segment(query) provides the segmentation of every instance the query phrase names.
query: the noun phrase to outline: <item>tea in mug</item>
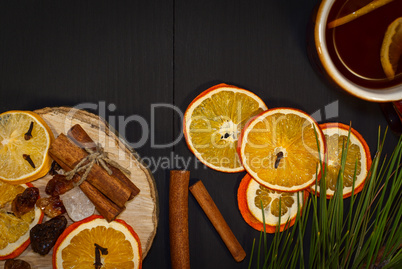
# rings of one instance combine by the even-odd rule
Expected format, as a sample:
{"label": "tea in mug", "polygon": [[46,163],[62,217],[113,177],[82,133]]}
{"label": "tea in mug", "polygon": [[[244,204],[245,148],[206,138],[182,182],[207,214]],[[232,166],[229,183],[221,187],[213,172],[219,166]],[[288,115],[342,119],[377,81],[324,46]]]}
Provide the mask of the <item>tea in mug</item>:
{"label": "tea in mug", "polygon": [[[402,0],[395,0],[391,2],[349,22],[333,28],[326,28],[326,40],[329,54],[337,69],[348,79],[358,85],[369,88],[378,89],[394,86],[402,83],[402,63],[398,65],[394,80],[389,80],[384,73],[381,63],[381,48],[385,33],[389,25],[396,19],[402,16]],[[357,10],[371,2],[373,0],[336,0],[331,9],[328,18],[328,23],[336,19],[347,15]]]}

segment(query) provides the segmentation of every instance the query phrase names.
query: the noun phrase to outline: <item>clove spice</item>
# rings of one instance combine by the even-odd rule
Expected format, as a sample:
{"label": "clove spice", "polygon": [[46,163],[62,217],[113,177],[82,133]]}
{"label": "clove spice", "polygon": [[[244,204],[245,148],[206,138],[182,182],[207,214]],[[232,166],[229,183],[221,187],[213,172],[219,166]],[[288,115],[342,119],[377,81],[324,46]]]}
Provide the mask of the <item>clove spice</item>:
{"label": "clove spice", "polygon": [[25,140],[29,140],[33,137],[32,134],[32,133],[34,122],[32,122],[31,121],[30,126],[27,132],[27,133],[24,134],[24,138]]}
{"label": "clove spice", "polygon": [[276,170],[279,166],[279,164],[282,158],[284,157],[283,152],[279,152],[276,156],[277,158],[275,162],[275,168]]}
{"label": "clove spice", "polygon": [[102,266],[103,265],[101,261],[101,255],[107,255],[108,253],[108,252],[107,248],[104,248],[99,245],[95,243],[94,245],[95,247],[95,261],[94,266],[95,264],[95,269],[100,269]]}
{"label": "clove spice", "polygon": [[34,163],[31,158],[30,155],[24,154],[23,153],[23,158],[30,164],[33,169],[34,169],[36,168]]}

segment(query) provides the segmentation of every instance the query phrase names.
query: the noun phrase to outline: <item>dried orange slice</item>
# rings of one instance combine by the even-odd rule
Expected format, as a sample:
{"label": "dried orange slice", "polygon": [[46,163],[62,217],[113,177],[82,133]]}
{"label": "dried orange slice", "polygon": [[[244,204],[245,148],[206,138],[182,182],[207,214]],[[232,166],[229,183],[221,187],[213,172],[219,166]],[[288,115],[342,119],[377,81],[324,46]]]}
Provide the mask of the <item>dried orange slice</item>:
{"label": "dried orange slice", "polygon": [[183,130],[188,147],[202,163],[211,168],[219,171],[232,173],[237,172],[244,171],[236,152],[238,137],[242,129],[249,119],[267,109],[263,101],[252,92],[234,86],[223,84],[219,84],[204,91],[193,100],[188,107],[184,115]]}
{"label": "dried orange slice", "polygon": [[[292,192],[307,188],[320,176],[320,152],[325,152],[324,136],[319,126],[314,119],[304,112],[291,108],[275,108],[264,112],[250,121],[249,125],[244,128],[239,143],[239,152],[243,165],[249,174],[259,183],[268,188],[281,191],[288,191]],[[318,149],[319,144],[320,151]]]}
{"label": "dried orange slice", "polygon": [[[354,174],[356,168],[356,176],[354,193],[356,194],[362,190],[370,168],[372,160],[369,148],[365,140],[355,129],[351,128],[350,137],[343,177],[343,197],[346,198],[351,196],[353,185]],[[343,148],[346,146],[349,130],[349,126],[341,123],[329,123],[320,125],[326,138],[327,150],[327,160],[326,185],[327,189],[326,194],[327,198],[331,198],[335,192],[339,173],[341,166],[341,160]],[[315,191],[315,185],[311,185],[311,190]],[[317,192],[320,193],[320,186],[317,186]]]}
{"label": "dried orange slice", "polygon": [[15,184],[19,184],[29,182],[45,176],[50,169],[52,161],[48,154],[48,150],[51,142],[54,138],[53,134],[48,126],[42,118],[34,112],[26,111],[11,111],[0,114],[0,180]]}
{"label": "dried orange slice", "polygon": [[7,212],[6,208],[8,204],[12,202],[16,196],[24,191],[26,187],[34,187],[30,182],[25,185],[14,185],[0,181],[0,260],[12,259],[18,256],[27,248],[30,243],[30,237],[29,232],[31,228],[37,224],[42,222],[44,215],[40,208],[35,207],[35,209],[23,215],[19,218]]}
{"label": "dried orange slice", "polygon": [[381,49],[381,63],[384,71],[388,79],[394,79],[397,68],[402,55],[402,17],[399,17],[391,23],[388,27],[384,37]]}
{"label": "dried orange slice", "polygon": [[[122,220],[119,219],[108,223],[102,216],[94,215],[69,226],[62,234],[56,242],[53,252],[53,268],[58,269],[87,268],[94,268],[94,264],[98,262],[102,263],[102,268],[137,269],[142,267],[142,254],[140,241],[138,236],[135,232],[132,227]],[[101,259],[96,259],[97,254]]]}
{"label": "dried orange slice", "polygon": [[238,191],[238,203],[239,209],[243,218],[250,226],[259,231],[264,230],[261,206],[261,202],[264,209],[265,223],[265,230],[269,233],[273,233],[276,231],[279,221],[279,215],[280,217],[280,232],[292,226],[293,226],[300,207],[300,213],[304,202],[308,197],[309,193],[304,190],[297,192],[282,192],[269,189],[261,185],[257,182],[248,174],[241,181]]}

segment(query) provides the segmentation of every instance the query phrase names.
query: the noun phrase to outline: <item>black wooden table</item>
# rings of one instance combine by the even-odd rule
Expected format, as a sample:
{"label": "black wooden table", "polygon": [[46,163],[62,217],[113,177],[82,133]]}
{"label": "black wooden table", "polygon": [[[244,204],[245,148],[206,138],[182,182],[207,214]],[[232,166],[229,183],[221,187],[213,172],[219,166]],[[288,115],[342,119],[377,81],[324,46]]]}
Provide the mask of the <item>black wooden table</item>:
{"label": "black wooden table", "polygon": [[[378,126],[386,124],[378,104],[362,101],[330,86],[315,72],[307,56],[308,23],[317,0],[258,1],[224,0],[201,0],[93,1],[0,1],[0,112],[15,109],[29,110],[57,106],[75,106],[103,116],[113,125],[149,164],[156,180],[160,205],[158,231],[151,249],[143,264],[143,268],[170,268],[168,213],[169,169],[190,169],[192,182],[201,179],[248,255],[254,238],[258,239],[259,233],[246,224],[239,213],[236,196],[239,183],[245,173],[227,174],[212,170],[201,165],[188,149],[182,135],[182,114],[193,98],[212,85],[223,82],[248,89],[260,96],[269,107],[294,107],[314,115],[319,122],[337,121],[353,125],[366,139],[373,154],[376,148]],[[192,195],[189,194],[190,255],[192,268],[247,268],[249,256],[241,263],[236,263]],[[389,133],[385,152],[391,152],[398,139],[395,135]]]}

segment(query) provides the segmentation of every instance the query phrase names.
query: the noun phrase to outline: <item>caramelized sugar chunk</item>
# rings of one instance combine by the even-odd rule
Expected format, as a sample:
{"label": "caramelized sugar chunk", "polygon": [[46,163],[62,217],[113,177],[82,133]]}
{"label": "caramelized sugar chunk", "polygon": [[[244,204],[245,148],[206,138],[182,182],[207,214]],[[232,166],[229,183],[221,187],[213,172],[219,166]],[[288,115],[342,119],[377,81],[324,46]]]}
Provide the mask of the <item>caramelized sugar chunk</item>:
{"label": "caramelized sugar chunk", "polygon": [[74,188],[73,182],[70,180],[66,180],[66,176],[57,174],[52,179],[48,181],[45,191],[48,195],[55,196],[61,195]]}
{"label": "caramelized sugar chunk", "polygon": [[23,193],[17,195],[13,201],[12,204],[12,210],[15,216],[20,217],[25,214],[34,209],[35,204],[37,201],[39,197],[39,189],[35,187],[29,187],[31,188],[26,188]]}
{"label": "caramelized sugar chunk", "polygon": [[30,233],[31,246],[33,251],[38,253],[44,255],[48,254],[55,244],[58,238],[62,233],[65,229],[67,225],[67,219],[63,216],[58,216],[44,223],[35,225],[31,230]]}
{"label": "caramelized sugar chunk", "polygon": [[36,204],[44,213],[46,215],[51,218],[57,217],[58,216],[66,212],[66,210],[62,201],[61,201],[59,196],[52,196],[50,197],[42,198],[38,200]]}
{"label": "caramelized sugar chunk", "polygon": [[18,259],[10,259],[5,262],[4,269],[31,269],[31,267],[29,263],[25,261]]}

